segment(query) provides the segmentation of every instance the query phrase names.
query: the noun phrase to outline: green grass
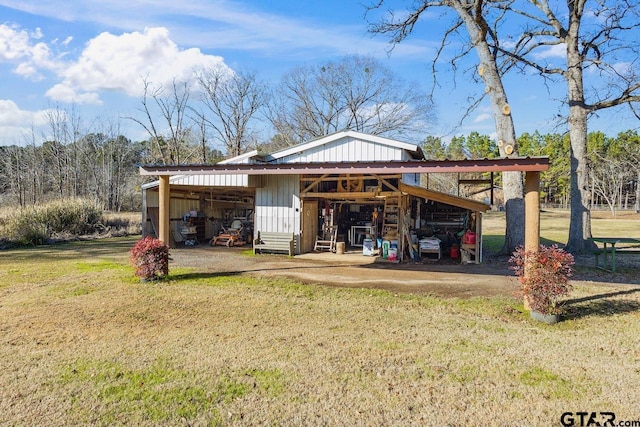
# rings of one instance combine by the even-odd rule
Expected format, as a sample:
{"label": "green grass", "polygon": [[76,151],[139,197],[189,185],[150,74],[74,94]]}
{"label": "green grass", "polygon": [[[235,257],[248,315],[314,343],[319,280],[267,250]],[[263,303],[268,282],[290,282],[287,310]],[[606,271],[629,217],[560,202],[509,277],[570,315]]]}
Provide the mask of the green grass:
{"label": "green grass", "polygon": [[[609,236],[614,237],[637,236],[640,231],[640,215],[629,212],[620,212],[617,217],[611,217],[607,211],[592,212],[592,236]],[[557,244],[561,246],[565,245],[568,239],[569,221],[569,212],[565,210],[543,210],[540,214],[540,243],[547,245]],[[483,246],[491,252],[496,253],[501,249],[504,243],[505,223],[505,217],[504,212],[488,212],[483,215]]]}
{"label": "green grass", "polygon": [[246,369],[236,372],[208,373],[204,375],[198,372],[182,369],[171,364],[170,358],[162,357],[140,367],[128,367],[123,362],[82,359],[76,360],[59,368],[58,383],[71,391],[73,409],[83,416],[80,422],[91,423],[94,415],[85,411],[83,405],[88,400],[92,400],[102,408],[99,423],[105,425],[125,423],[164,422],[171,419],[195,419],[206,420],[206,424],[215,425],[220,423],[219,407],[226,405],[251,393],[264,395],[271,398],[276,398],[284,393],[285,387],[284,373],[277,369]]}
{"label": "green grass", "polygon": [[5,425],[334,425],[419,425],[431,423],[455,425],[554,425],[564,411],[575,408],[600,408],[613,411],[622,419],[635,419],[632,409],[638,397],[637,338],[640,333],[640,293],[634,286],[578,284],[567,318],[555,327],[530,321],[519,301],[506,297],[441,298],[426,294],[406,294],[370,289],[355,289],[307,285],[292,280],[205,271],[173,265],[168,279],[152,283],[139,283],[127,261],[132,238],[3,251],[0,255],[0,361],[0,424]]}
{"label": "green grass", "polygon": [[584,387],[574,377],[574,381],[562,378],[558,375],[542,367],[534,367],[528,369],[519,375],[519,380],[525,385],[539,390],[545,396],[557,398],[570,398],[580,393]]}

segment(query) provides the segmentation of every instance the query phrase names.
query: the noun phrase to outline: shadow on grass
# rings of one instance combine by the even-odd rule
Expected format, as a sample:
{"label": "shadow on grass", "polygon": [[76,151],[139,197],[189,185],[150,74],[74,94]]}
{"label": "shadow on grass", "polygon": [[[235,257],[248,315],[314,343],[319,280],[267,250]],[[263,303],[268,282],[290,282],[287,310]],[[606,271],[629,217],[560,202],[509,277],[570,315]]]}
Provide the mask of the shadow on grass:
{"label": "shadow on grass", "polygon": [[[491,254],[498,254],[502,249],[504,245],[505,235],[483,234],[482,239],[483,248]],[[547,246],[556,245],[562,248],[566,245],[562,242],[540,237],[540,244]]]}
{"label": "shadow on grass", "polygon": [[113,238],[79,240],[75,241],[58,243],[49,245],[16,247],[2,251],[7,255],[16,257],[25,260],[31,259],[41,261],[53,260],[58,261],[62,259],[76,259],[80,254],[86,257],[97,257],[113,255],[124,255],[128,256],[128,253],[140,236],[129,236]]}
{"label": "shadow on grass", "polygon": [[567,300],[565,313],[563,317],[568,320],[591,316],[612,316],[618,314],[630,313],[640,311],[640,302],[634,300],[616,299],[611,299],[615,297],[634,294],[640,292],[640,288],[614,292]]}
{"label": "shadow on grass", "polygon": [[169,274],[169,279],[175,281],[184,281],[202,279],[210,279],[230,277],[241,276],[247,274],[265,272],[311,269],[319,269],[317,268],[327,269],[345,267],[344,265],[322,265],[321,267],[317,266],[295,266],[282,267],[264,268],[246,269],[234,271],[204,272],[191,272],[175,274]]}
{"label": "shadow on grass", "polygon": [[168,279],[171,281],[188,281],[193,280],[212,279],[230,277],[239,276],[245,273],[245,271],[232,271],[230,272],[193,272],[177,274],[169,274]]}

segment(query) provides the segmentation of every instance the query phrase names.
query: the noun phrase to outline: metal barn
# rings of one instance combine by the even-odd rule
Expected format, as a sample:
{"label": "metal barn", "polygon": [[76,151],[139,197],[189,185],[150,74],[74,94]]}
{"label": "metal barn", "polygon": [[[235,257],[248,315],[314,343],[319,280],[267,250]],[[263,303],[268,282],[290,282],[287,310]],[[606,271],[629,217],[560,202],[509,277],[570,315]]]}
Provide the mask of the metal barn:
{"label": "metal barn", "polygon": [[[462,259],[468,262],[481,262],[482,214],[491,206],[476,201],[429,190],[420,185],[422,172],[480,171],[519,170],[545,170],[545,162],[538,159],[497,159],[500,164],[463,161],[426,162],[420,146],[390,139],[347,130],[268,154],[255,151],[227,160],[216,165],[190,166],[143,167],[140,173],[160,176],[161,180],[143,186],[143,234],[159,234],[160,227],[163,202],[168,204],[169,240],[170,245],[214,242],[217,236],[233,225],[240,226],[244,233],[236,242],[251,244],[251,238],[259,233],[290,233],[295,238],[295,252],[299,254],[315,250],[336,250],[339,243],[350,249],[367,251],[370,246],[376,254],[383,255],[383,250],[395,249],[400,260],[407,257],[445,257],[454,254],[453,249],[462,250]],[[162,178],[167,181],[163,193]]]}

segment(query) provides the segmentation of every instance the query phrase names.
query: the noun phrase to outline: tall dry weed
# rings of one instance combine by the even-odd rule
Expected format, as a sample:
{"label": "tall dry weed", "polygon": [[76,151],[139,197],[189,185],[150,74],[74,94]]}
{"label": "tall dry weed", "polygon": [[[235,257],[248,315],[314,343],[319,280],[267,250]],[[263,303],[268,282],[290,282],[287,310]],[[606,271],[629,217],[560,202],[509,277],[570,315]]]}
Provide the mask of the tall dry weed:
{"label": "tall dry weed", "polygon": [[141,221],[139,213],[119,213],[105,212],[91,200],[83,199],[69,199],[53,201],[45,204],[20,208],[0,208],[0,247],[16,245],[40,245],[55,241],[91,236],[98,237],[114,237],[141,234]]}

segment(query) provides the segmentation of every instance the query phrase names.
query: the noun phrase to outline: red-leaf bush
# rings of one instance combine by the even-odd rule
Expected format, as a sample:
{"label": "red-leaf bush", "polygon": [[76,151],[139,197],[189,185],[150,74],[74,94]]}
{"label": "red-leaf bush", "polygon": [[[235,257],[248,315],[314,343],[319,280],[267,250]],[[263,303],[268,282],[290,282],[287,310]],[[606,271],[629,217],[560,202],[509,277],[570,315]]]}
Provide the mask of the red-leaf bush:
{"label": "red-leaf bush", "polygon": [[139,240],[130,251],[130,259],[131,263],[135,268],[135,275],[140,278],[148,280],[153,280],[168,274],[169,264],[170,259],[169,252],[169,247],[159,240],[148,236],[143,239]]}
{"label": "red-leaf bush", "polygon": [[509,261],[521,285],[520,295],[527,300],[532,310],[547,315],[558,314],[562,313],[562,303],[560,299],[570,293],[572,289],[569,279],[573,274],[574,257],[569,253],[559,248],[555,245],[549,246],[540,245],[539,251],[525,251],[523,247],[519,247],[512,255]]}

